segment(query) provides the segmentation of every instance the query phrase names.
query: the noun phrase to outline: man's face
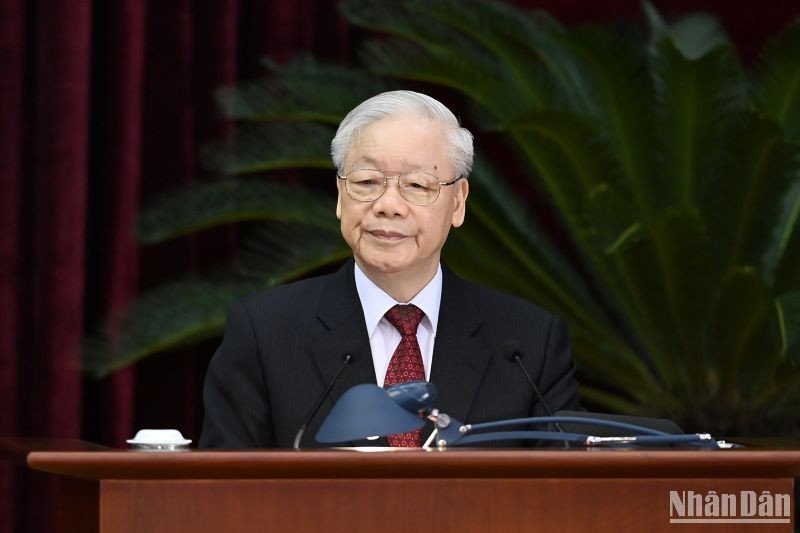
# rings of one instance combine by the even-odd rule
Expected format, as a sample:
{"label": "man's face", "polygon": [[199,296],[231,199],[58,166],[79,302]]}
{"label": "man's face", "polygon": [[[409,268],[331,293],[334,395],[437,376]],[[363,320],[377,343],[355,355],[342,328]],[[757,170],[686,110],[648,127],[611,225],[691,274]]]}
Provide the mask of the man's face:
{"label": "man's face", "polygon": [[[379,199],[371,202],[355,201],[347,194],[343,180],[338,180],[337,218],[341,219],[341,229],[344,239],[353,250],[357,263],[367,275],[380,276],[394,274],[406,279],[426,281],[432,277],[438,264],[441,250],[451,226],[458,227],[463,223],[468,186],[467,180],[461,180],[454,185],[442,187],[438,198],[431,205],[421,206],[410,204],[401,196],[395,179],[389,179],[387,190]],[[402,171],[418,170],[432,174],[444,182],[455,179],[447,153],[447,141],[443,127],[436,122],[416,116],[400,116],[382,120],[363,129],[351,148],[345,160],[345,173],[355,169],[371,168],[385,171],[392,178]]]}

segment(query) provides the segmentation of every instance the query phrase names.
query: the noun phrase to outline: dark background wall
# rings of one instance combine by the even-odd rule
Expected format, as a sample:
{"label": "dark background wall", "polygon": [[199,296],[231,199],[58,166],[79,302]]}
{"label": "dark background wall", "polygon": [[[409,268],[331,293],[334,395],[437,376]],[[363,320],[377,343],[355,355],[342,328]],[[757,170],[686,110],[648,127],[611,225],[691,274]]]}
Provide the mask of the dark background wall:
{"label": "dark background wall", "polygon": [[[137,427],[176,427],[195,440],[200,430],[202,377],[215,342],[158,356],[98,382],[85,378],[80,371],[80,341],[101,317],[120,309],[141,291],[188,269],[200,269],[231,257],[236,235],[228,230],[150,248],[137,247],[131,229],[139,206],[162,191],[203,177],[196,156],[200,143],[223,136],[229,127],[214,110],[213,89],[260,74],[259,57],[285,61],[304,50],[328,61],[352,62],[363,31],[349,28],[337,13],[334,1],[255,0],[176,1],[0,0],[0,321],[0,435],[81,438],[120,447]],[[754,63],[763,44],[800,13],[796,0],[733,2],[726,0],[658,0],[653,3],[667,16],[698,10],[710,11],[721,19],[747,63]],[[0,468],[0,531],[51,531],[52,514],[37,512],[58,496],[47,481],[2,464]],[[517,6],[546,9],[567,25],[642,19],[638,0],[516,0]]]}

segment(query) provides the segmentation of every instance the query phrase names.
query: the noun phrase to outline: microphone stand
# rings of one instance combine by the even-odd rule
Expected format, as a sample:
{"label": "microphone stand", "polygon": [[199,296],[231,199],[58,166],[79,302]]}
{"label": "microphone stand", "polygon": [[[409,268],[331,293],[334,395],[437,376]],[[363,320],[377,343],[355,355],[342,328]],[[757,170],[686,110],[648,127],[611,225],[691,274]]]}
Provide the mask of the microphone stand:
{"label": "microphone stand", "polygon": [[329,383],[324,393],[320,396],[307,417],[296,434],[293,444],[293,449],[300,449],[300,444],[303,436],[309,424],[321,407],[323,402],[327,399],[334,385],[345,368],[350,364],[353,359],[352,355],[348,353],[345,356],[342,364],[337,372]]}

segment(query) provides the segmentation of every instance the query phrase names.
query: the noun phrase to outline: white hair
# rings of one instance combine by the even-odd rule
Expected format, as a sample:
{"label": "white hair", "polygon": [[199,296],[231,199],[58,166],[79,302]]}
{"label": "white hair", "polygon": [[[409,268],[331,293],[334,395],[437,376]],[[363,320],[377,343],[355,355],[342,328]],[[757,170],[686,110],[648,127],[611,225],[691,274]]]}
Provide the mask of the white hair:
{"label": "white hair", "polygon": [[385,119],[402,115],[413,115],[427,118],[438,122],[444,126],[449,143],[448,155],[456,177],[468,175],[472,167],[474,153],[472,133],[460,126],[457,118],[446,106],[430,96],[407,90],[398,90],[381,93],[366,100],[350,111],[340,124],[331,144],[331,153],[333,161],[340,173],[344,171],[344,164],[346,156],[357,136],[364,128]]}

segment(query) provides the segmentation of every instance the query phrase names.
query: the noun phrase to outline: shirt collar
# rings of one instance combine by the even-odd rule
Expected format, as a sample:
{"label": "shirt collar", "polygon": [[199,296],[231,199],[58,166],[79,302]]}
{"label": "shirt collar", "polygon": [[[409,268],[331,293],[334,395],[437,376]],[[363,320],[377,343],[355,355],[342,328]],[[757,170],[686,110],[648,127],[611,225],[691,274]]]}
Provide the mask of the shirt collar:
{"label": "shirt collar", "polygon": [[[368,334],[371,338],[378,324],[388,310],[399,303],[367,277],[356,263],[354,271],[356,286],[364,314]],[[432,279],[409,303],[415,305],[423,311],[430,324],[432,333],[435,337],[437,329],[442,289],[442,272],[441,265],[438,265],[436,273]]]}

